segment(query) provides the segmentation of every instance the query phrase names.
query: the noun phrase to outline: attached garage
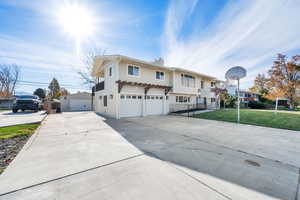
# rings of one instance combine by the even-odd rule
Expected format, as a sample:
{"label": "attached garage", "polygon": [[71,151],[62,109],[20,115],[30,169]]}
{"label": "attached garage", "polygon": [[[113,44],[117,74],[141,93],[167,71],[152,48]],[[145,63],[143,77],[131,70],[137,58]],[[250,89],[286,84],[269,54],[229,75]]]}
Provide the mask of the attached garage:
{"label": "attached garage", "polygon": [[163,96],[159,96],[149,95],[151,96],[147,96],[146,101],[146,115],[162,115],[163,113],[163,108],[164,110],[163,103]]}
{"label": "attached garage", "polygon": [[84,93],[79,93],[67,95],[68,96],[63,96],[60,98],[61,106],[63,112],[74,111],[87,111],[91,110],[91,95],[90,93],[82,92]]}
{"label": "attached garage", "polygon": [[143,96],[141,95],[124,94],[120,95],[120,117],[138,117],[142,116],[143,110]]}

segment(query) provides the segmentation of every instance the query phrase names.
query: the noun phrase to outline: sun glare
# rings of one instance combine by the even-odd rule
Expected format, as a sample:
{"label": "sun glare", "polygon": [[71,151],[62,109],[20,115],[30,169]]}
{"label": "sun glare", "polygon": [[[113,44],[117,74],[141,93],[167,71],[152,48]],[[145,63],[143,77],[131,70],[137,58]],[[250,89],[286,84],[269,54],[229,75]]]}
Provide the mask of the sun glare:
{"label": "sun glare", "polygon": [[61,25],[62,25],[65,32],[75,39],[76,47],[78,53],[79,51],[80,45],[80,41],[85,39],[93,34],[95,25],[94,22],[95,22],[94,18],[89,10],[83,6],[78,4],[66,4],[59,12],[59,21]]}

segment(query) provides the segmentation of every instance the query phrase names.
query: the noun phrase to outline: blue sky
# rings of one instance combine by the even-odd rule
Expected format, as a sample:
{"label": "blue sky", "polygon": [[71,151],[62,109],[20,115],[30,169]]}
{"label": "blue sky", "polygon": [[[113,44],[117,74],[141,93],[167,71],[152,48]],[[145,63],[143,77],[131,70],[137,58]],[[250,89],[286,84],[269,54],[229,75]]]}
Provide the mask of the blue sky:
{"label": "blue sky", "polygon": [[[68,0],[50,0],[46,1],[34,0],[0,0],[0,63],[11,64],[18,64],[21,68],[21,80],[25,81],[18,86],[17,91],[31,92],[38,87],[46,88],[52,78],[56,77],[62,86],[73,92],[85,90],[77,71],[83,68],[83,54],[90,49],[105,49],[107,54],[120,54],[150,61],[158,57],[164,57],[167,66],[174,67],[181,67],[215,76],[222,80],[226,71],[230,66],[243,65],[248,71],[248,77],[244,80],[243,87],[245,88],[251,85],[255,74],[265,72],[270,67],[277,53],[283,53],[291,55],[300,53],[300,29],[299,14],[300,6],[298,0],[274,0],[270,1],[258,0],[158,0],[147,1],[143,0]],[[64,31],[57,18],[57,12],[67,2],[71,2],[85,7],[92,15],[95,20],[95,28],[92,34],[81,40],[81,54],[77,55],[74,39]],[[28,82],[36,82],[34,85]]]}

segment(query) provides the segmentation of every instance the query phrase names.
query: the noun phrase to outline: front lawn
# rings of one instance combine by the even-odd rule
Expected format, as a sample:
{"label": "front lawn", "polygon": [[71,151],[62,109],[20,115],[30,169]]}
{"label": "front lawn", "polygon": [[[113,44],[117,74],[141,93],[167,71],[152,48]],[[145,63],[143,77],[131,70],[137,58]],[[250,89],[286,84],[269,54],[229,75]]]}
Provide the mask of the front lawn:
{"label": "front lawn", "polygon": [[19,136],[23,136],[32,134],[39,125],[40,124],[28,124],[26,125],[18,125],[6,127],[0,128],[0,139],[7,139]]}
{"label": "front lawn", "polygon": [[0,175],[4,170],[13,160],[18,153],[22,148],[27,141],[31,134],[36,130],[39,125],[40,124],[29,124],[25,125],[18,125],[0,128]]}
{"label": "front lawn", "polygon": [[[240,109],[240,123],[247,124],[277,128],[293,130],[300,131],[300,114],[297,112],[279,112],[275,115],[274,112],[263,110]],[[199,114],[193,116],[199,118],[206,119],[223,121],[232,122],[237,122],[237,109],[227,109],[225,110],[221,110],[203,113]]]}

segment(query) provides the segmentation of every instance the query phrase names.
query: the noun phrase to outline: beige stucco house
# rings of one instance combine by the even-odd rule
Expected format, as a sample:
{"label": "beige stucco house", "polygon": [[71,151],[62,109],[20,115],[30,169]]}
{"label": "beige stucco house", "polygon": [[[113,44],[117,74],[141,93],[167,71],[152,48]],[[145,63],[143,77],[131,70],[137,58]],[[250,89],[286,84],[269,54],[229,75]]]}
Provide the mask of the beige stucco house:
{"label": "beige stucco house", "polygon": [[215,94],[211,90],[217,83],[217,78],[192,71],[179,68],[172,68],[164,66],[162,60],[158,60],[155,62],[148,62],[120,55],[112,55],[108,56],[95,57],[92,75],[96,78],[96,84],[93,90],[93,106],[95,111],[107,116],[116,118],[144,116],[151,115],[163,115],[171,112],[199,107],[214,109],[217,107]]}

